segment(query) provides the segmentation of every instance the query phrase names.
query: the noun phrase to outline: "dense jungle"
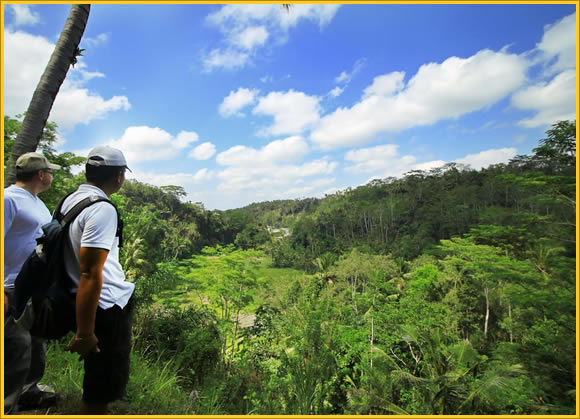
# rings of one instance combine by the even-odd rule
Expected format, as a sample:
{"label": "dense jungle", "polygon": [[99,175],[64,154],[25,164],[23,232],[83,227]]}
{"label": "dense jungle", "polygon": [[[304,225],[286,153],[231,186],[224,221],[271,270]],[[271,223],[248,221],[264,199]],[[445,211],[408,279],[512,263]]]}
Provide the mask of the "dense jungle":
{"label": "dense jungle", "polygon": [[[128,396],[111,407],[114,414],[402,414],[406,415],[497,414],[576,414],[576,121],[558,121],[549,128],[531,155],[518,155],[508,163],[477,170],[453,162],[429,171],[412,171],[399,178],[380,179],[324,197],[255,203],[235,210],[207,210],[201,202],[187,202],[184,189],[178,185],[157,187],[130,179],[112,199],[123,216],[125,244],[120,257],[127,276],[136,284],[137,309],[134,325],[132,368]],[[64,396],[57,410],[43,413],[72,414],[79,400],[83,367],[76,357],[64,351],[68,339],[50,344],[44,381]],[[85,175],[72,169],[85,159],[55,150],[56,124],[48,122],[38,150],[64,169],[56,173],[53,187],[40,196],[52,211],[60,198],[83,182]],[[23,118],[4,117],[4,158],[6,163]]]}

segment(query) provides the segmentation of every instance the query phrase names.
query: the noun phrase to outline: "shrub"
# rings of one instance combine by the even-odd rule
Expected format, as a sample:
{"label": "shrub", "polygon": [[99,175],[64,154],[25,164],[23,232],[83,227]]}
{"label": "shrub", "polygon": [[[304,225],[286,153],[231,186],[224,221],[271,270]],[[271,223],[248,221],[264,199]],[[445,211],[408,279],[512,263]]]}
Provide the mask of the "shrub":
{"label": "shrub", "polygon": [[209,312],[192,308],[181,309],[176,307],[170,308],[156,308],[142,310],[137,316],[135,323],[135,346],[146,358],[165,361],[170,359],[176,367],[179,375],[183,377],[184,383],[189,386],[201,384],[204,378],[211,374],[220,359],[221,340],[214,316]]}

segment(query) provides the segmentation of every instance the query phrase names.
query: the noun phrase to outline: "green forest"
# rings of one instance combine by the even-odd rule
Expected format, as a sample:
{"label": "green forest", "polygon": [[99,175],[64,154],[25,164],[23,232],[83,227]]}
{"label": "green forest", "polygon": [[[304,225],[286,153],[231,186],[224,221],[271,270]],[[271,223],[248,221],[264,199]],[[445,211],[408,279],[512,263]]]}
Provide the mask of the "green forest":
{"label": "green forest", "polygon": [[[230,211],[208,210],[200,203],[187,202],[185,191],[178,184],[157,187],[128,179],[119,193],[111,197],[124,219],[124,245],[119,256],[129,280],[136,284],[136,309],[131,376],[127,398],[110,406],[113,414],[302,414],[331,415],[576,414],[576,121],[559,121],[550,127],[530,155],[518,155],[508,162],[477,170],[453,162],[429,171],[412,171],[399,178],[386,178],[320,198],[263,202]],[[45,380],[64,396],[56,414],[73,414],[80,399],[82,367],[77,358],[64,351],[68,338],[49,344]],[[82,157],[55,151],[56,124],[47,123],[39,148],[50,160],[62,166],[51,189],[39,195],[52,211],[60,197],[84,182],[84,173],[73,175],[72,167],[85,161]],[[6,166],[22,117],[4,118],[4,157]]]}

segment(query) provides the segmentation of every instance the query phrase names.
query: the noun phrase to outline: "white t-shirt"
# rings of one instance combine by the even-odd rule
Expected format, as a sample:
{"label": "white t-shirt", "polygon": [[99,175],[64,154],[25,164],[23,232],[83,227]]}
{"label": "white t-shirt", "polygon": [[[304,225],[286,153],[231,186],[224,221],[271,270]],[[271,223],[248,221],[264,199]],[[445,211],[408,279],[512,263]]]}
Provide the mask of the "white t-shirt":
{"label": "white t-shirt", "polygon": [[24,263],[37,244],[36,239],[43,235],[41,226],[51,221],[51,214],[41,199],[24,189],[16,185],[12,185],[4,190],[4,287],[9,288],[14,288],[14,282]]}
{"label": "white t-shirt", "polygon": [[[65,252],[65,267],[72,279],[78,284],[80,276],[80,248],[100,248],[109,250],[103,269],[103,283],[99,303],[99,308],[107,309],[115,305],[124,308],[134,291],[134,284],[126,281],[119,259],[118,237],[116,237],[117,223],[117,214],[115,209],[111,204],[104,202],[99,202],[87,208],[80,213],[70,226],[69,237],[72,251]],[[79,202],[87,197],[96,195],[107,198],[106,194],[99,188],[91,185],[83,184],[64,201],[61,211],[64,215]]]}

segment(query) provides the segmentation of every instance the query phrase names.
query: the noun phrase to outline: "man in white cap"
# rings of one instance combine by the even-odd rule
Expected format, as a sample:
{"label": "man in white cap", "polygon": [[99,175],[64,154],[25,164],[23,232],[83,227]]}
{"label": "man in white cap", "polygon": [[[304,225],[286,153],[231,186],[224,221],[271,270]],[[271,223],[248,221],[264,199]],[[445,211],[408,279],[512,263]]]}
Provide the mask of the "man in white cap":
{"label": "man in white cap", "polygon": [[[36,241],[42,234],[41,226],[51,221],[51,214],[43,202],[37,195],[50,188],[53,180],[52,171],[62,167],[51,163],[41,153],[32,152],[21,155],[16,162],[16,183],[4,189],[4,278],[5,302],[9,302],[14,290],[14,282],[24,262],[37,245]],[[46,407],[54,405],[58,399],[57,393],[43,391],[37,386],[44,373],[45,367],[45,343],[43,339],[31,336],[28,331],[15,324],[11,315],[7,311],[4,326],[4,372],[5,384],[4,391],[5,413],[11,414],[17,413],[18,405],[23,409]]]}
{"label": "man in white cap", "polygon": [[[118,259],[120,234],[121,228],[116,209],[108,202],[98,202],[82,211],[70,226],[69,235],[71,250],[65,254],[65,267],[71,278],[77,283],[76,295],[76,333],[66,350],[78,353],[84,360],[84,374],[81,414],[107,414],[108,404],[123,397],[128,382],[131,344],[131,331],[134,284],[127,282]],[[64,201],[62,208],[63,215],[80,201],[90,196],[107,197],[118,191],[124,183],[127,164],[122,151],[106,146],[99,146],[90,151],[86,165],[86,183],[82,185]]]}

